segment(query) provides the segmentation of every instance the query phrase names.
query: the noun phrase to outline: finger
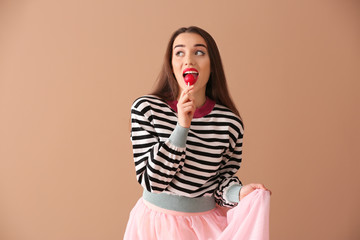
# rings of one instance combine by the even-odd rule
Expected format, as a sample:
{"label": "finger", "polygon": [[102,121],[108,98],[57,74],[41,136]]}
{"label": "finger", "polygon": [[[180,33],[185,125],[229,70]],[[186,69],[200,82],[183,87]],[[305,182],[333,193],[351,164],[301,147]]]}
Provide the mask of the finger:
{"label": "finger", "polygon": [[262,189],[270,192],[270,196],[272,193],[270,189],[269,191],[269,189],[264,186],[266,185],[261,184],[257,184],[257,187],[260,189]]}
{"label": "finger", "polygon": [[189,99],[189,94],[187,93],[183,93],[182,96],[181,95],[178,101],[178,103],[182,104],[187,102],[191,99]]}
{"label": "finger", "polygon": [[180,95],[179,100],[179,101],[183,98],[186,93],[187,95],[187,91],[185,90],[183,90]]}
{"label": "finger", "polygon": [[194,86],[190,86],[187,90],[187,93],[191,95],[190,96],[194,95],[192,94],[194,90]]}
{"label": "finger", "polygon": [[185,117],[186,118],[188,118],[191,122],[191,120],[193,116],[194,112],[192,108],[189,108],[184,111]]}
{"label": "finger", "polygon": [[181,92],[179,102],[181,98],[183,98],[186,94],[190,94],[188,93],[194,89],[194,86],[191,86],[186,88]]}
{"label": "finger", "polygon": [[195,104],[196,103],[192,100],[188,99],[189,100],[185,102],[180,104],[180,106],[192,106],[196,107]]}
{"label": "finger", "polygon": [[189,103],[190,104],[185,104],[182,106],[182,110],[184,113],[195,112],[196,109],[194,105]]}
{"label": "finger", "polygon": [[249,185],[254,189],[262,189],[266,190],[265,186],[262,184],[253,183]]}
{"label": "finger", "polygon": [[189,100],[194,101],[195,99],[191,91],[190,93],[189,91],[188,96]]}
{"label": "finger", "polygon": [[182,92],[182,94],[186,94],[193,90],[194,88],[194,86],[188,86],[190,87],[186,87]]}
{"label": "finger", "polygon": [[190,89],[186,89],[182,91],[180,95],[179,102],[189,101],[187,100],[189,99],[193,100],[193,97],[191,93],[193,89],[193,87],[188,88]]}
{"label": "finger", "polygon": [[186,95],[188,91],[186,90],[188,89],[184,89],[183,91],[182,89],[179,99],[180,102],[180,99],[184,97],[185,93]]}
{"label": "finger", "polygon": [[192,91],[194,89],[194,85],[190,85],[192,86],[189,86],[185,89],[188,91]]}

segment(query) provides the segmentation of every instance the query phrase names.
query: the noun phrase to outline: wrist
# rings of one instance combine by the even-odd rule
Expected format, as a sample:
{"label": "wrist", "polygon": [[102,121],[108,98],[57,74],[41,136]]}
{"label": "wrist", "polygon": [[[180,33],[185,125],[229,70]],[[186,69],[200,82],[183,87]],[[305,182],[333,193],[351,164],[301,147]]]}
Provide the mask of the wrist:
{"label": "wrist", "polygon": [[179,118],[178,123],[179,125],[184,128],[190,128],[191,122],[192,121],[187,121],[180,119]]}

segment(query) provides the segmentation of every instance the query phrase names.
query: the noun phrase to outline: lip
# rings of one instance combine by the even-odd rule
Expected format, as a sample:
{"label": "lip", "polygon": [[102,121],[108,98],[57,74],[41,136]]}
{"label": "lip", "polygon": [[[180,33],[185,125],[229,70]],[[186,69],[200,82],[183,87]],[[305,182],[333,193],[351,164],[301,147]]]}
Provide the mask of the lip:
{"label": "lip", "polygon": [[185,74],[185,72],[190,71],[194,71],[198,73],[198,70],[194,68],[187,68],[183,70],[183,74]]}
{"label": "lip", "polygon": [[[189,85],[194,85],[196,82],[198,78],[199,73],[197,69],[193,68],[187,68],[183,70],[183,74],[184,80],[186,84],[186,85],[191,86]],[[185,75],[186,72],[193,72],[188,75]],[[195,77],[194,75],[195,73]]]}

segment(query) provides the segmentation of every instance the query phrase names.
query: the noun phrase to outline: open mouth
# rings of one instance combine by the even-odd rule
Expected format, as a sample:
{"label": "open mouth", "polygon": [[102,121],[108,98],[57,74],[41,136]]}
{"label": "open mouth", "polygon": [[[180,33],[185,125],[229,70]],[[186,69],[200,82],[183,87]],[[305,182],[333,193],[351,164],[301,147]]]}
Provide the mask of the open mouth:
{"label": "open mouth", "polygon": [[187,85],[191,85],[195,84],[196,80],[197,81],[199,73],[196,69],[192,68],[188,68],[184,70],[183,73],[184,80]]}

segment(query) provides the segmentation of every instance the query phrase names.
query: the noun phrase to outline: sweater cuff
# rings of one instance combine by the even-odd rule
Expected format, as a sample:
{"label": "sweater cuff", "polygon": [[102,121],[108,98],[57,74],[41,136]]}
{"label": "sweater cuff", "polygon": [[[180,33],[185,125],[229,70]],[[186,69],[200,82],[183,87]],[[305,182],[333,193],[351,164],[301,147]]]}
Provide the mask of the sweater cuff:
{"label": "sweater cuff", "polygon": [[241,200],[239,198],[240,194],[240,191],[242,187],[242,185],[236,185],[238,184],[230,186],[226,193],[226,196],[229,201],[233,203],[237,203]]}
{"label": "sweater cuff", "polygon": [[178,147],[185,147],[186,145],[187,136],[189,131],[189,128],[185,128],[178,124],[177,124],[174,130],[171,135],[170,134],[169,140],[172,144]]}

